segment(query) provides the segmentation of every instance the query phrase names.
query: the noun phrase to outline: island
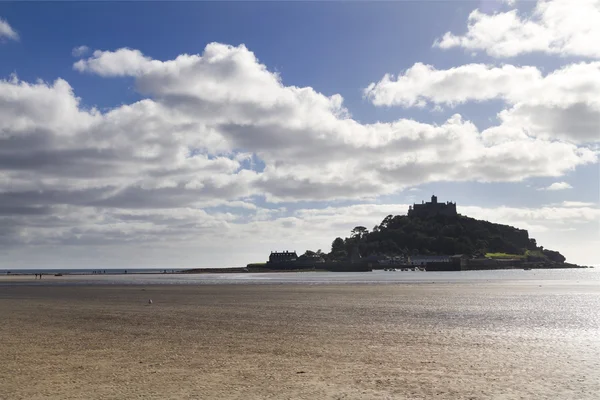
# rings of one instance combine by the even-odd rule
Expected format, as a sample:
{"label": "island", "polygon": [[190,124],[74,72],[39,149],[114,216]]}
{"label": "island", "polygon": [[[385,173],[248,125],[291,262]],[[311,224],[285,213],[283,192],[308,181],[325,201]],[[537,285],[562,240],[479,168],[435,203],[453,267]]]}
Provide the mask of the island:
{"label": "island", "polygon": [[272,251],[267,262],[247,264],[246,271],[287,271],[310,270],[343,271],[371,271],[375,269],[441,271],[508,269],[588,268],[567,262],[564,256],[558,252],[539,246],[534,238],[529,237],[529,231],[510,226],[472,218],[458,213],[455,202],[439,202],[434,194],[430,201],[410,206],[406,215],[389,215],[369,231],[365,226],[358,226],[351,230],[349,237],[333,239],[330,253],[309,250],[300,256],[294,251]]}

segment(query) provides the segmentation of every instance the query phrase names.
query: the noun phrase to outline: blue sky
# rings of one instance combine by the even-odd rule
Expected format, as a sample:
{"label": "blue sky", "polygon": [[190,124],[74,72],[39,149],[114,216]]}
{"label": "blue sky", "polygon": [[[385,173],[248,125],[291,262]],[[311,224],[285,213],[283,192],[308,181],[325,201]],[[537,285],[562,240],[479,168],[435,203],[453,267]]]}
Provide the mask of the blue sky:
{"label": "blue sky", "polygon": [[[262,138],[264,113],[251,118],[210,125],[206,117],[184,120],[206,130],[185,130],[185,135],[202,137],[199,150],[188,140],[167,145],[164,149],[189,149],[219,166],[204,166],[194,174],[173,177],[169,183],[152,180],[168,173],[134,167],[136,161],[119,159],[95,163],[99,175],[116,173],[111,200],[72,201],[32,202],[31,207],[48,207],[48,219],[82,213],[49,237],[50,222],[11,217],[5,254],[0,264],[8,266],[21,258],[28,267],[39,267],[37,259],[24,257],[28,248],[44,248],[54,255],[48,266],[64,265],[81,266],[80,249],[59,253],[60,244],[73,244],[105,254],[107,249],[123,257],[99,261],[127,266],[148,266],[148,261],[117,249],[115,237],[128,237],[133,246],[172,240],[159,263],[168,262],[173,252],[186,253],[191,265],[236,265],[282,245],[327,248],[335,236],[346,235],[351,224],[374,225],[396,205],[401,214],[407,204],[437,194],[441,200],[454,200],[477,216],[499,222],[524,225],[539,242],[562,251],[551,207],[564,214],[561,228],[578,209],[571,247],[565,251],[571,261],[595,263],[593,252],[599,241],[598,208],[600,175],[597,161],[598,135],[570,128],[572,104],[584,104],[589,126],[598,120],[598,104],[584,94],[561,107],[565,110],[551,127],[547,118],[522,112],[545,112],[556,105],[526,103],[528,97],[557,95],[552,82],[530,87],[524,95],[519,88],[527,85],[507,74],[507,91],[500,82],[483,101],[476,88],[451,100],[452,90],[445,94],[425,94],[424,81],[377,87],[368,97],[364,89],[383,80],[384,74],[401,75],[420,62],[444,73],[462,67],[464,84],[446,79],[441,87],[466,87],[469,81],[481,79],[481,88],[488,90],[487,80],[465,66],[478,64],[499,72],[504,65],[537,68],[541,77],[582,62],[590,71],[588,81],[572,83],[576,87],[597,85],[596,61],[600,56],[576,43],[559,49],[551,40],[546,48],[524,36],[522,48],[510,49],[510,42],[498,52],[489,42],[469,40],[468,16],[475,10],[497,19],[515,10],[521,25],[530,15],[550,39],[571,32],[554,32],[544,19],[542,6],[533,2],[482,1],[478,2],[246,2],[0,3],[0,16],[18,35],[18,39],[0,36],[0,78],[8,83],[13,72],[21,83],[35,84],[39,78],[51,86],[58,77],[68,83],[83,112],[96,107],[101,115],[87,128],[77,127],[69,140],[59,126],[51,141],[59,149],[72,145],[77,138],[106,132],[110,111],[149,100],[178,114],[184,105],[172,101],[173,89],[164,89],[179,79],[200,85],[215,76],[173,74],[154,81],[156,71],[137,59],[134,51],[161,62],[175,59],[182,54],[201,55],[210,43],[243,46],[257,58],[252,65],[237,65],[240,69],[261,64],[280,77],[283,87],[311,88],[316,94],[309,100],[300,97],[292,104],[312,107],[326,97],[340,94],[345,108],[362,132],[376,122],[384,123],[383,132],[367,134],[355,149],[342,149],[333,164],[320,167],[316,154],[324,147],[318,140],[363,137],[340,126],[326,132],[295,130],[281,120],[271,135]],[[477,138],[490,128],[499,127],[501,133],[492,130],[485,134],[496,147],[486,143],[488,155],[469,154],[464,173],[437,159],[444,149],[416,142],[422,172],[412,175],[399,160],[412,158],[411,149],[395,142],[406,140],[392,125],[399,121],[415,121],[435,130],[456,114],[477,129],[475,134],[466,126],[433,134],[441,144],[456,134]],[[166,213],[194,209],[202,251],[192,245],[195,230],[167,224],[157,205],[150,207],[142,225],[124,224],[118,199],[140,188],[172,186],[221,189],[209,171],[224,172],[218,181],[232,184],[224,191],[170,194],[182,201],[168,205]],[[47,195],[58,178],[65,193],[82,193],[94,186],[98,191],[112,184],[105,180],[77,182],[64,178],[83,168],[75,159],[64,161],[73,170],[54,174],[53,165],[45,169],[6,167],[6,181],[0,191],[13,197],[36,190]],[[233,256],[211,251],[211,229],[229,230],[223,242],[242,240],[236,232],[264,229],[264,236],[245,238],[249,251]],[[325,208],[341,220],[314,236],[305,227]],[[223,165],[246,152],[253,154],[256,177],[240,177],[239,170],[247,169],[251,163],[242,160],[234,173]],[[118,62],[107,73],[108,53],[127,48],[126,58],[143,64],[141,72]],[[531,134],[521,156],[507,150],[515,128]],[[379,150],[383,169],[371,171],[378,153],[370,146],[390,134],[397,137]],[[121,136],[112,137],[112,150],[126,152],[118,143],[138,140],[124,128]],[[464,39],[462,44],[433,45],[447,32]],[[269,84],[251,99],[257,102],[277,95]],[[140,132],[139,136],[166,137],[175,130],[161,126],[161,132]],[[597,4],[586,2],[592,30],[596,20]],[[409,95],[426,99],[420,107],[404,103]],[[137,243],[138,230],[151,232],[149,242]],[[71,53],[77,46],[87,46],[90,51],[76,58]],[[312,126],[310,116],[327,112],[320,108],[312,110],[304,123]],[[294,228],[280,234],[288,218],[295,220]],[[232,86],[227,100],[236,96],[235,81],[219,83]],[[542,190],[555,183],[564,183],[569,189]],[[210,102],[218,110],[227,110],[232,104]],[[457,147],[454,164],[461,164],[461,147]],[[172,161],[167,157],[158,161],[166,170]],[[165,145],[140,141],[139,148]],[[489,36],[502,40],[502,32],[485,32]],[[267,142],[276,137],[281,143],[276,149]],[[506,160],[504,164],[487,165],[490,159]],[[360,172],[345,176],[350,164]],[[115,230],[97,230],[98,226],[120,226]],[[497,114],[505,110],[511,119],[502,120]],[[338,192],[325,189],[339,181]],[[231,123],[237,127],[236,133],[226,132]],[[562,7],[564,2],[556,0],[551,7]],[[316,156],[307,156],[302,143]],[[207,141],[212,131],[218,142]],[[546,147],[556,152],[545,158]],[[279,180],[286,176],[285,193]],[[569,88],[570,80],[555,87]],[[105,51],[104,55],[92,55],[93,50]],[[357,211],[358,204],[371,208]],[[3,101],[17,103],[14,96]]]}
{"label": "blue sky", "polygon": [[[310,2],[169,2],[75,3],[66,2],[37,4],[1,3],[0,8],[3,17],[18,27],[23,40],[19,43],[8,43],[3,46],[4,60],[0,65],[2,77],[16,71],[22,80],[65,78],[87,104],[102,107],[113,107],[124,101],[134,101],[140,98],[126,82],[116,80],[112,82],[79,74],[73,70],[70,55],[73,48],[81,45],[104,50],[126,47],[140,50],[156,59],[167,60],[184,53],[199,54],[209,42],[244,44],[255,53],[261,62],[280,74],[287,85],[311,86],[328,95],[340,93],[354,117],[365,122],[388,120],[416,113],[423,117],[432,118],[429,112],[380,109],[370,106],[363,100],[362,87],[389,72],[396,73],[410,67],[416,60],[444,68],[475,61],[489,62],[490,58],[484,55],[474,58],[461,51],[446,52],[432,51],[431,44],[443,31],[463,28],[468,14],[481,2],[384,2],[373,5],[368,3]],[[448,113],[432,116],[443,122]],[[44,60],[44,68],[40,68],[39,60]],[[493,2],[483,2],[490,9]],[[484,117],[477,122],[488,123]]]}
{"label": "blue sky", "polygon": [[[171,59],[182,53],[201,54],[206,44],[214,41],[233,45],[246,44],[270,69],[280,72],[287,85],[313,86],[326,94],[342,94],[357,117],[366,121],[380,118],[372,107],[363,107],[361,87],[387,72],[408,68],[416,59],[442,66],[451,66],[457,56],[468,62],[470,57],[458,53],[453,57],[441,52],[430,52],[431,44],[438,34],[426,21],[434,8],[439,19],[432,24],[440,26],[439,32],[462,24],[472,8],[466,5],[457,9],[451,3],[380,3],[375,6],[364,3],[206,2],[41,3],[32,8],[31,4],[1,3],[0,9],[4,18],[20,28],[21,43],[5,43],[3,50],[5,62],[0,65],[4,76],[16,70],[22,79],[32,80],[38,78],[52,80],[59,76],[66,78],[87,103],[105,107],[113,107],[124,99],[133,100],[139,97],[120,82],[111,82],[107,89],[105,81],[84,76],[73,71],[70,53],[74,47],[84,44],[93,49],[115,49],[123,47],[138,49],[156,59]],[[44,69],[39,68],[39,59],[44,59]],[[100,84],[104,90],[97,90]]]}

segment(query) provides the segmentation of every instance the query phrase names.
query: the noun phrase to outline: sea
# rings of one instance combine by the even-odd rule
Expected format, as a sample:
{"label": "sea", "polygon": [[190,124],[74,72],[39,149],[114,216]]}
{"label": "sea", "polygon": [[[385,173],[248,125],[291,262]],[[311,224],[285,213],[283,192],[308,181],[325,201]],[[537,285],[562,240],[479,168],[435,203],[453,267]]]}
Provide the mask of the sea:
{"label": "sea", "polygon": [[58,274],[69,275],[94,275],[99,274],[118,275],[130,273],[139,274],[175,273],[180,273],[183,269],[161,268],[140,268],[118,269],[114,268],[98,269],[92,269],[88,268],[82,269],[62,268],[64,269],[0,269],[0,275],[33,275],[37,274],[52,275]]}
{"label": "sea", "polygon": [[[441,283],[508,283],[517,284],[522,283],[530,285],[534,283],[568,286],[567,285],[600,287],[600,268],[582,269],[514,270],[459,271],[445,272],[407,271],[386,271],[378,270],[370,272],[319,272],[315,271],[297,272],[251,273],[214,273],[184,274],[180,270],[166,269],[151,269],[61,270],[0,270],[0,286],[13,285],[165,285],[240,284],[393,284],[410,283],[414,284]],[[36,279],[35,274],[44,273],[43,279]],[[3,276],[12,278],[4,280]]]}

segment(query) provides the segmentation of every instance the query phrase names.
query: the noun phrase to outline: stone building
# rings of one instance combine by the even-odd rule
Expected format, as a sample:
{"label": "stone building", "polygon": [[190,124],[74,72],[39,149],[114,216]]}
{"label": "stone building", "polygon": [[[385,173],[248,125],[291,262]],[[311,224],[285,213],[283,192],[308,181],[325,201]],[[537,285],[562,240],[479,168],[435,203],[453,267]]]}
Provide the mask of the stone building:
{"label": "stone building", "polygon": [[414,204],[411,206],[409,206],[408,215],[410,217],[416,217],[425,218],[434,216],[438,215],[453,216],[457,215],[456,207],[456,203],[449,202],[443,203],[437,203],[437,196],[432,195],[431,202],[422,202],[422,204]]}
{"label": "stone building", "polygon": [[294,250],[294,252],[285,251],[283,252],[271,252],[270,256],[269,257],[269,263],[280,263],[285,262],[296,261],[298,258],[297,254]]}

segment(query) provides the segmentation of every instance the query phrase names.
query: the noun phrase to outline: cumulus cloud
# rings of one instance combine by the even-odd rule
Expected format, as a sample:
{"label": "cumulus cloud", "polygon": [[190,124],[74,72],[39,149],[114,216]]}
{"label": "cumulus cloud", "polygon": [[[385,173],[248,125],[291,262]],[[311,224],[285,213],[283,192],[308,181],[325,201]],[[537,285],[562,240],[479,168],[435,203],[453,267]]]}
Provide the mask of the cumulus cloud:
{"label": "cumulus cloud", "polygon": [[80,60],[75,63],[73,68],[81,72],[91,72],[103,76],[114,76],[137,75],[142,73],[144,69],[148,69],[152,63],[152,60],[146,57],[138,50],[123,48],[113,52],[96,50],[92,57],[86,60]]}
{"label": "cumulus cloud", "polygon": [[535,67],[517,67],[510,65],[498,67],[482,64],[468,64],[446,70],[437,70],[433,66],[417,63],[396,78],[392,74],[387,74],[377,83],[373,82],[364,91],[366,97],[370,99],[375,106],[388,106],[397,105],[405,107],[424,106],[429,103],[442,104],[451,106],[469,101],[484,101],[498,98],[513,99],[527,97],[528,91],[526,87],[540,86],[540,82],[543,78],[541,72]]}
{"label": "cumulus cloud", "polygon": [[[519,67],[508,65],[498,67],[484,64],[470,64],[444,70],[438,70],[431,66],[417,63],[396,78],[387,74],[378,82],[371,83],[365,90],[365,95],[377,106],[388,106],[397,105],[405,107],[422,106],[429,104],[453,106],[471,101],[484,101],[501,98],[509,106],[498,115],[502,123],[500,129],[504,131],[520,131],[539,138],[568,140],[576,142],[596,142],[600,140],[600,100],[596,94],[600,89],[600,62],[571,64],[544,75],[538,68],[530,66]],[[490,132],[498,132],[497,128]]]}
{"label": "cumulus cloud", "polygon": [[[519,155],[518,149],[510,156],[497,148],[486,147],[477,128],[457,114],[440,127],[409,120],[375,124],[361,124],[351,119],[340,95],[326,96],[311,89],[284,86],[279,76],[268,71],[245,46],[234,47],[215,43],[209,44],[202,55],[181,55],[174,60],[163,62],[151,59],[136,50],[120,49],[114,52],[97,51],[91,58],[76,62],[75,69],[105,76],[134,76],[137,90],[163,105],[208,124],[225,148],[241,148],[259,155],[266,165],[257,184],[270,200],[308,198],[322,199],[355,197],[369,193],[374,194],[389,193],[421,180],[476,179],[488,180],[521,179],[532,172],[515,174],[493,164]],[[560,145],[555,147],[555,151],[565,151],[564,156],[573,161],[572,153],[585,164],[595,158],[594,152]],[[478,162],[487,173],[465,171],[465,166],[447,167],[442,175],[437,171],[443,166],[456,163],[452,155],[452,150],[470,165]],[[551,143],[522,138],[520,146],[554,147]],[[319,163],[319,174],[306,162]],[[379,158],[377,163],[370,162],[369,158],[376,154]],[[537,150],[531,149],[530,154],[539,154]]]}
{"label": "cumulus cloud", "polygon": [[574,188],[568,183],[566,182],[555,182],[553,183],[547,187],[539,189],[539,190],[556,191],[570,189]]}
{"label": "cumulus cloud", "polygon": [[0,42],[4,39],[15,40],[15,41],[19,40],[19,36],[17,32],[11,27],[7,21],[1,18],[0,19]]}
{"label": "cumulus cloud", "polygon": [[[441,124],[431,124],[405,119],[383,123],[365,124],[352,119],[339,94],[325,95],[309,87],[286,86],[280,76],[268,70],[247,47],[211,43],[201,55],[182,55],[170,61],[155,60],[136,50],[97,51],[74,64],[75,70],[106,76],[131,76],[144,99],[103,112],[83,107],[70,84],[61,78],[51,82],[24,82],[15,77],[0,81],[0,225],[12,227],[0,234],[2,244],[100,244],[126,242],[217,240],[222,234],[224,242],[255,234],[264,227],[291,236],[289,228],[305,222],[307,215],[286,215],[279,207],[256,209],[250,206],[258,197],[270,204],[306,200],[372,199],[426,182],[445,181],[513,182],[536,176],[559,177],[578,166],[598,161],[596,151],[571,143],[555,142],[503,128],[496,132],[482,131],[457,113]],[[249,159],[259,161],[260,167],[250,166]],[[277,229],[267,221],[277,218]]]}
{"label": "cumulus cloud", "polygon": [[89,52],[89,47],[84,45],[80,45],[82,46],[78,46],[72,49],[72,55],[75,57],[79,57],[83,56]]}
{"label": "cumulus cloud", "polygon": [[505,12],[486,14],[476,9],[469,15],[467,31],[463,36],[448,32],[434,42],[434,46],[444,49],[460,47],[470,51],[484,51],[492,57],[511,57],[526,53],[539,52],[564,56],[576,56],[594,58],[600,58],[600,43],[592,38],[600,37],[600,0],[539,0],[530,15],[522,15],[515,9]]}

